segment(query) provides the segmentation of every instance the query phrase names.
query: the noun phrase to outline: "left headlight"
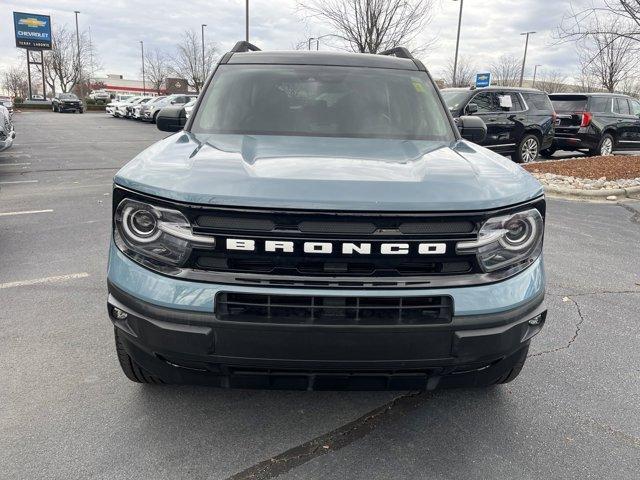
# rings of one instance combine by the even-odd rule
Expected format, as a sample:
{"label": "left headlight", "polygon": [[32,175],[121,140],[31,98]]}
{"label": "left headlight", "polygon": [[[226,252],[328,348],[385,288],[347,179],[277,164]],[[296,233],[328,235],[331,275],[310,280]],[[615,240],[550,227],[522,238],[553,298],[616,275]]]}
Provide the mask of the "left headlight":
{"label": "left headlight", "polygon": [[[215,244],[215,238],[209,236],[193,234],[190,223],[186,217],[179,211],[157,206],[131,199],[123,199],[116,209],[114,218],[116,230],[115,235],[116,242],[120,248],[124,247],[144,257],[153,259],[160,262],[176,266],[183,264],[188,258],[194,246],[199,246],[212,248]],[[124,245],[119,244],[124,241]]]}
{"label": "left headlight", "polygon": [[541,213],[536,209],[531,209],[524,211],[488,219],[482,226],[477,240],[460,242],[456,246],[456,251],[461,254],[475,254],[480,265],[485,272],[490,272],[516,266],[525,267],[537,259],[542,251],[544,228],[544,223]]}

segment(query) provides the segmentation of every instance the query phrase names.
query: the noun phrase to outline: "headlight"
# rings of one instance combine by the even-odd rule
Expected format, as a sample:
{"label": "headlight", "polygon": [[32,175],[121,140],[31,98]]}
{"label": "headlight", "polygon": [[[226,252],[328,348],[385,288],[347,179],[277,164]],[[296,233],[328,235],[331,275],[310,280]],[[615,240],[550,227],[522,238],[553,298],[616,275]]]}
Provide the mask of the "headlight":
{"label": "headlight", "polygon": [[525,267],[539,257],[542,250],[544,223],[540,213],[536,208],[512,214],[488,219],[482,226],[477,240],[471,241],[459,242],[456,247],[457,254],[475,254],[480,265],[485,272],[490,272],[518,265]]}
{"label": "headlight", "polygon": [[116,228],[115,235],[116,244],[125,252],[129,250],[146,258],[150,258],[163,263],[173,265],[179,265],[185,262],[191,253],[193,246],[212,247],[216,244],[213,237],[193,234],[188,220],[181,212],[129,199],[123,199],[116,209],[114,220]]}

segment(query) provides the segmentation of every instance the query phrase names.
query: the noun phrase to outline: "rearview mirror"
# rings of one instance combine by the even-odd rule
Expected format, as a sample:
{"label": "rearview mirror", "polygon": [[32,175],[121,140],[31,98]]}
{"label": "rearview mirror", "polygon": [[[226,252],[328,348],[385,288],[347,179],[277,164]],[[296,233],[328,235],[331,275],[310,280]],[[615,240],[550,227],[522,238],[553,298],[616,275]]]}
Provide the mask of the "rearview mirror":
{"label": "rearview mirror", "polygon": [[469,103],[466,108],[466,114],[470,115],[478,112],[478,105],[474,103]]}
{"label": "rearview mirror", "polygon": [[466,140],[476,143],[480,143],[485,140],[487,132],[487,126],[481,118],[472,116],[461,116],[458,120],[458,126],[461,136]]}
{"label": "rearview mirror", "polygon": [[182,130],[186,122],[186,113],[183,107],[179,106],[178,107],[171,106],[165,107],[160,110],[157,116],[156,121],[157,128],[162,131],[175,132]]}

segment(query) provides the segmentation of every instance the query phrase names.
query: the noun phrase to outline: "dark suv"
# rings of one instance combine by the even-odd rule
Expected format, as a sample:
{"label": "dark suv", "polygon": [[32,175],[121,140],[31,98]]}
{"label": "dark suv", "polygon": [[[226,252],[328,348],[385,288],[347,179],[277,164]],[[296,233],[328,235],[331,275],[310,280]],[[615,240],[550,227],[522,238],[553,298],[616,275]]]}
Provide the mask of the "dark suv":
{"label": "dark suv", "polygon": [[487,135],[481,145],[504,155],[510,155],[517,163],[527,163],[535,160],[541,150],[551,147],[554,135],[555,114],[547,94],[538,90],[496,86],[479,89],[471,88],[457,88],[443,89],[441,92],[454,118],[466,115],[476,115],[483,119],[487,127]]}
{"label": "dark suv", "polygon": [[84,113],[84,107],[83,103],[75,94],[71,93],[57,93],[52,100],[52,111],[57,112],[72,111],[80,113]]}
{"label": "dark suv", "polygon": [[585,151],[592,155],[609,155],[615,150],[640,150],[640,101],[623,95],[599,93],[573,93],[571,94],[552,94],[550,97],[559,119],[552,148],[542,153],[547,156],[558,150]]}

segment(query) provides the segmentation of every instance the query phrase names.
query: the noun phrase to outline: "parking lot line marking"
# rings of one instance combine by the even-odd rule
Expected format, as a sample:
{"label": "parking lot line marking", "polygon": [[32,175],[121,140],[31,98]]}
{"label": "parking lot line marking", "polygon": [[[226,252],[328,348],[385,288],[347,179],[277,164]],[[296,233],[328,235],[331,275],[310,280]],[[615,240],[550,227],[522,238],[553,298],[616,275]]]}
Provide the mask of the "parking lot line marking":
{"label": "parking lot line marking", "polygon": [[9,212],[0,212],[0,217],[5,216],[23,215],[27,214],[48,213],[55,211],[52,209],[46,209],[44,210],[23,211]]}
{"label": "parking lot line marking", "polygon": [[61,282],[69,280],[89,277],[89,274],[85,272],[80,272],[82,273],[77,273],[57,276],[47,277],[36,279],[4,283],[0,284],[0,289],[4,289],[8,288],[28,286],[42,284],[46,284],[50,283]]}
{"label": "parking lot line marking", "polygon": [[36,183],[39,181],[37,180],[23,180],[21,181],[0,181],[0,185],[7,184],[15,184],[32,183]]}
{"label": "parking lot line marking", "polygon": [[0,164],[0,167],[11,166],[20,166],[31,165],[31,162],[25,162],[21,163],[14,163]]}

